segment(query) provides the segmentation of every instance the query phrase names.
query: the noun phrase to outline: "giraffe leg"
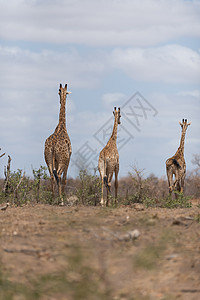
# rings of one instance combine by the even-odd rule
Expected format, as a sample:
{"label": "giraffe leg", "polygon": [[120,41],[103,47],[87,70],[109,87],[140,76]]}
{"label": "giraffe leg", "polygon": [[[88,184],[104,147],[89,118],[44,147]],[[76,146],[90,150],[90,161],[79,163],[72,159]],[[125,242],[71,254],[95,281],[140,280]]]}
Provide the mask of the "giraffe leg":
{"label": "giraffe leg", "polygon": [[102,207],[105,206],[104,195],[104,180],[102,176],[101,179],[101,188],[102,186],[101,193],[101,199],[100,203]]}
{"label": "giraffe leg", "polygon": [[169,193],[171,196],[173,189],[173,175],[172,171],[168,168],[166,169],[167,171],[168,182],[169,188]]}
{"label": "giraffe leg", "polygon": [[[177,168],[175,174],[175,179],[173,185],[173,190],[177,191],[178,192],[180,192],[180,176],[179,171]],[[175,197],[177,199],[178,198],[178,194],[176,192]]]}
{"label": "giraffe leg", "polygon": [[59,205],[64,205],[62,191],[61,178],[60,176],[58,184],[59,198],[60,198]]}
{"label": "giraffe leg", "polygon": [[55,182],[56,184],[55,178],[53,172],[53,166],[51,162],[52,160],[52,154],[49,160],[48,158],[50,157],[46,158],[45,156],[45,158],[47,165],[50,175],[51,181],[51,185],[52,195],[54,199],[55,197]]}
{"label": "giraffe leg", "polygon": [[58,190],[59,194],[60,202],[59,204],[62,205],[64,205],[62,191],[62,189],[61,176],[63,172],[64,166],[60,165],[62,166],[58,166],[57,174],[58,178],[57,182],[58,186]]}
{"label": "giraffe leg", "polygon": [[61,183],[61,175],[60,174],[58,175],[57,173],[57,181],[58,189],[59,197],[61,201],[62,204],[63,202],[62,194]]}
{"label": "giraffe leg", "polygon": [[106,189],[107,193],[107,194],[106,206],[109,206],[109,202],[110,198],[109,200],[110,194],[110,187],[108,182]]}
{"label": "giraffe leg", "polygon": [[178,193],[175,193],[175,199],[178,199],[179,195],[178,192],[179,194],[181,189],[180,186],[180,182],[181,181],[177,180],[174,190],[175,191]]}
{"label": "giraffe leg", "polygon": [[51,174],[51,181],[52,193],[54,199],[55,197],[55,179],[53,174]]}
{"label": "giraffe leg", "polygon": [[115,168],[115,203],[119,202],[117,201],[118,187],[118,175],[119,167],[117,168]]}
{"label": "giraffe leg", "polygon": [[110,199],[111,193],[111,184],[113,173],[114,172],[110,173],[107,177],[108,178],[107,189],[107,199],[106,206],[109,206]]}
{"label": "giraffe leg", "polygon": [[185,176],[185,172],[180,181],[180,193],[184,193],[184,186]]}
{"label": "giraffe leg", "polygon": [[100,175],[101,181],[101,198],[100,203],[102,207],[105,206],[104,195],[104,188],[105,172],[105,165],[104,167],[105,162],[103,160],[99,160],[98,167]]}
{"label": "giraffe leg", "polygon": [[180,187],[180,193],[182,193],[183,195],[184,191],[184,185]]}
{"label": "giraffe leg", "polygon": [[67,177],[68,165],[67,165],[63,173],[63,176],[61,182],[62,188],[61,189],[63,195],[65,192],[65,187],[67,182],[66,177]]}

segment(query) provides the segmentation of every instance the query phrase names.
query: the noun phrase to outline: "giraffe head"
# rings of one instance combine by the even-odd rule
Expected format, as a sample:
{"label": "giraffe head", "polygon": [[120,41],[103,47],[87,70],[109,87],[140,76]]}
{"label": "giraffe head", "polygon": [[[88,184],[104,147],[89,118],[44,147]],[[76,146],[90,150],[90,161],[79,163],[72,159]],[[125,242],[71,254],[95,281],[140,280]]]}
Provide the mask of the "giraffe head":
{"label": "giraffe head", "polygon": [[66,97],[68,93],[69,94],[72,92],[68,91],[67,90],[67,84],[65,84],[65,87],[62,87],[62,84],[60,83],[59,93],[60,97],[60,105],[62,101],[66,101]]}
{"label": "giraffe head", "polygon": [[116,107],[114,107],[114,109],[113,113],[115,117],[116,120],[117,118],[117,123],[120,124],[121,124],[120,119],[121,118],[120,107],[119,107],[117,111]]}
{"label": "giraffe head", "polygon": [[186,131],[188,126],[192,123],[190,122],[191,123],[187,123],[187,119],[182,119],[182,122],[179,122],[180,125],[183,131],[184,129]]}

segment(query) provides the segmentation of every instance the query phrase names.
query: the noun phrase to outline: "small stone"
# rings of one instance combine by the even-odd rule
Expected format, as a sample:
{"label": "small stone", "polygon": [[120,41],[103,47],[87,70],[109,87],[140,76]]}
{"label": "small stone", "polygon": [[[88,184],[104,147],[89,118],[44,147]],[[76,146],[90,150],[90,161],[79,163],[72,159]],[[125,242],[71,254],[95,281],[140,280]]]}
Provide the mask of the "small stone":
{"label": "small stone", "polygon": [[52,257],[50,257],[49,260],[50,262],[54,262],[56,260]]}
{"label": "small stone", "polygon": [[128,231],[122,238],[123,240],[128,241],[133,240],[138,238],[140,234],[139,230],[135,229],[136,230]]}
{"label": "small stone", "polygon": [[15,236],[19,233],[16,231],[14,231],[13,234]]}
{"label": "small stone", "polygon": [[128,233],[130,237],[130,239],[137,239],[140,235],[140,234],[139,230],[135,229],[136,230],[130,231]]}
{"label": "small stone", "polygon": [[167,260],[172,260],[177,258],[178,256],[178,254],[172,254],[165,257]]}

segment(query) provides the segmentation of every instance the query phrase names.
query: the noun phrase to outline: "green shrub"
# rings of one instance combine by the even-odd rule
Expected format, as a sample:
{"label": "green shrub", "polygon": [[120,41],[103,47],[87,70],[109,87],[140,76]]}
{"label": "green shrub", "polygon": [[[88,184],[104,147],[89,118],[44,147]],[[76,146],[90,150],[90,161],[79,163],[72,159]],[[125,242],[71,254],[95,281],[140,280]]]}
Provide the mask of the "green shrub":
{"label": "green shrub", "polygon": [[83,204],[84,205],[94,205],[96,206],[99,202],[101,190],[101,182],[99,178],[96,174],[92,175],[91,176],[85,168],[84,170],[80,170],[79,175],[79,177],[78,177],[80,181],[79,186],[77,190],[77,195],[79,202]]}
{"label": "green shrub", "polygon": [[53,201],[51,191],[50,193],[49,188],[45,183],[48,177],[46,172],[47,168],[41,165],[39,169],[32,169],[33,173],[33,179],[29,178],[30,177],[25,176],[25,172],[22,171],[22,169],[18,169],[17,171],[11,172],[10,171],[6,189],[5,191],[2,190],[0,194],[1,202],[9,202],[12,204],[19,206],[27,203],[34,202],[40,202],[47,203],[51,204]]}
{"label": "green shrub", "polygon": [[47,168],[41,165],[40,164],[40,168],[38,169],[33,169],[32,167],[33,177],[34,175],[33,189],[35,193],[37,203],[38,202],[40,201],[40,193],[42,192],[43,195],[42,195],[41,199],[44,198],[44,190],[43,188],[41,192],[41,180],[44,179],[42,180],[48,179],[48,176],[46,172],[47,170]]}
{"label": "green shrub", "polygon": [[192,203],[190,201],[189,203],[190,197],[186,196],[185,197],[183,193],[175,192],[175,193],[176,196],[174,200],[172,195],[170,195],[165,199],[162,200],[162,207],[167,208],[188,208],[192,207]]}
{"label": "green shrub", "polygon": [[151,207],[157,207],[158,205],[158,201],[156,199],[152,198],[146,196],[145,198],[144,196],[143,203],[146,208]]}

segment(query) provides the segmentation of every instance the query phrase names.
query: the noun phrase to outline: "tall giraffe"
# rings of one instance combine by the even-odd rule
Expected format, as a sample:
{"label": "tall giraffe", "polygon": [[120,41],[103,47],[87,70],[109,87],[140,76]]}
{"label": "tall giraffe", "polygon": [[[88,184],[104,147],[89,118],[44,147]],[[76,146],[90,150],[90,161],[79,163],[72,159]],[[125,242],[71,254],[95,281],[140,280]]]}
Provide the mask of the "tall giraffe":
{"label": "tall giraffe", "polygon": [[[117,200],[118,180],[119,164],[119,156],[116,143],[117,137],[117,128],[119,123],[120,125],[120,119],[121,115],[120,113],[120,109],[119,107],[117,112],[116,107],[114,107],[114,109],[113,113],[115,118],[114,120],[114,124],[112,134],[107,144],[102,150],[100,153],[99,157],[98,168],[100,173],[102,185],[101,205],[104,206],[106,202],[107,207],[109,204],[109,197],[111,185],[111,181],[113,176],[113,172],[115,172],[115,203]],[[107,193],[107,201],[104,201],[103,192],[104,188],[104,184],[106,185]]]}
{"label": "tall giraffe", "polygon": [[[44,152],[46,164],[47,164],[51,178],[52,192],[55,197],[55,181],[57,182],[58,188],[59,196],[61,200],[61,204],[63,204],[62,192],[63,194],[66,183],[66,177],[72,151],[71,144],[66,128],[66,98],[67,94],[69,94],[72,92],[67,91],[67,84],[65,84],[65,87],[62,87],[62,84],[60,84],[59,94],[60,98],[60,105],[59,122],[53,134],[48,137],[45,142],[45,150]],[[63,173],[62,179],[60,178]]]}
{"label": "tall giraffe", "polygon": [[[186,132],[187,128],[191,123],[187,123],[187,119],[183,119],[181,124],[181,122],[178,123],[181,125],[182,131],[180,143],[180,145],[174,156],[166,160],[166,169],[168,180],[169,187],[169,191],[170,195],[173,191],[177,190],[179,192],[183,193],[184,189],[184,184],[186,172],[186,165],[184,157],[184,145]],[[173,175],[175,176],[175,180],[173,182]]]}

